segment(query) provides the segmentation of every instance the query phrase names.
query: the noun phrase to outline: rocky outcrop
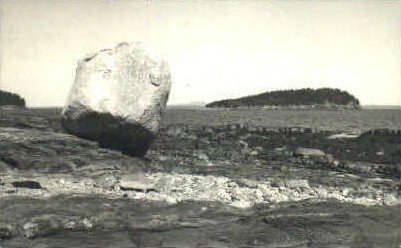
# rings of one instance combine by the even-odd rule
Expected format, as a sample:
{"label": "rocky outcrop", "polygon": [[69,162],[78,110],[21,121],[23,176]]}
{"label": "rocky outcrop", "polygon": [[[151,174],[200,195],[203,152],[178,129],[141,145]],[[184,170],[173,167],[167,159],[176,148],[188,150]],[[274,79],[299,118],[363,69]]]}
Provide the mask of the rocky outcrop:
{"label": "rocky outcrop", "polygon": [[166,62],[158,59],[139,43],[121,43],[113,49],[107,49],[86,57],[79,62],[74,83],[72,87],[68,101],[62,113],[61,123],[66,131],[79,137],[97,141],[103,147],[121,150],[124,154],[142,157],[148,149],[158,130],[161,119],[164,114],[171,84],[170,73]]}
{"label": "rocky outcrop", "polygon": [[[120,152],[101,148],[97,143],[61,132],[58,120],[59,114],[53,111],[19,110],[6,112],[4,126],[0,128],[0,196],[2,218],[0,222],[0,244],[5,247],[142,247],[255,247],[326,247],[332,245],[366,247],[365,243],[355,243],[353,239],[362,229],[372,238],[366,243],[379,247],[391,247],[399,243],[400,223],[399,207],[401,203],[399,179],[388,173],[393,165],[389,162],[399,156],[391,151],[399,143],[396,134],[368,133],[357,139],[327,139],[332,133],[298,127],[276,129],[238,124],[216,126],[177,124],[163,126],[144,159],[124,155]],[[357,150],[362,140],[367,148],[380,143],[383,155],[375,155],[376,150]],[[361,160],[359,154],[370,153],[369,160]],[[173,117],[179,120],[180,116],[173,112]],[[368,143],[373,138],[374,143]]]}
{"label": "rocky outcrop", "polygon": [[[94,142],[78,138],[72,135],[54,132],[31,129],[5,128],[0,128],[0,173],[4,172],[17,171],[28,173],[59,173],[61,172],[72,173],[76,172],[81,175],[87,172],[98,171],[96,172],[114,170],[121,168],[124,170],[141,170],[141,168],[146,168],[149,163],[142,159],[121,154],[120,152],[101,148]],[[17,186],[27,188],[39,188],[42,186],[30,178],[24,180],[12,181]]]}

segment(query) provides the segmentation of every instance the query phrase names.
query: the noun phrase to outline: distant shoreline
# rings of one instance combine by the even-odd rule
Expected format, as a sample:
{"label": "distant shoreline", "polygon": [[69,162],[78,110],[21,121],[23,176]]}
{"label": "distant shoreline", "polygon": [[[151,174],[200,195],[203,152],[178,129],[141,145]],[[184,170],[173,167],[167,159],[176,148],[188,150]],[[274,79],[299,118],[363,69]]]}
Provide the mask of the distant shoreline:
{"label": "distant shoreline", "polygon": [[361,108],[364,109],[388,109],[401,110],[401,105],[361,105]]}
{"label": "distant shoreline", "polygon": [[306,88],[295,89],[268,91],[258,94],[232,99],[225,99],[212,102],[207,104],[206,107],[214,108],[217,107],[240,108],[249,108],[276,109],[321,109],[333,110],[346,109],[360,109],[360,103],[357,98],[346,91],[335,88],[320,88],[316,89]]}
{"label": "distant shoreline", "polygon": [[302,109],[298,108],[294,108],[288,107],[289,108],[270,109],[266,109],[259,107],[249,107],[251,108],[246,107],[232,108],[222,107],[218,107],[208,108],[204,106],[192,105],[178,104],[180,105],[168,105],[167,108],[170,109],[189,109],[210,110],[225,110],[223,109],[232,110],[251,110],[249,109],[258,110],[264,110],[268,111],[277,110],[300,111],[302,110],[321,111],[333,111],[354,110],[401,110],[401,104],[400,106],[394,105],[360,105],[360,109],[332,109],[316,108],[318,109],[310,108],[306,108]]}
{"label": "distant shoreline", "polygon": [[[316,111],[323,110],[331,110],[329,109],[293,109],[289,108],[277,109],[264,109],[259,107],[243,108],[226,108],[222,107],[208,108],[204,106],[196,105],[191,105],[179,104],[177,105],[173,104],[171,105],[167,105],[167,109],[189,109],[210,110],[218,110],[222,109],[239,110],[246,110],[250,109],[263,110],[292,110],[296,111],[301,110],[312,110]],[[359,110],[381,110],[379,109],[388,110],[401,110],[401,105],[397,106],[398,105],[361,105]],[[26,106],[25,109],[58,109],[62,110],[63,106]],[[1,109],[10,109],[6,106],[0,106]],[[343,109],[346,110],[355,110],[353,109]]]}

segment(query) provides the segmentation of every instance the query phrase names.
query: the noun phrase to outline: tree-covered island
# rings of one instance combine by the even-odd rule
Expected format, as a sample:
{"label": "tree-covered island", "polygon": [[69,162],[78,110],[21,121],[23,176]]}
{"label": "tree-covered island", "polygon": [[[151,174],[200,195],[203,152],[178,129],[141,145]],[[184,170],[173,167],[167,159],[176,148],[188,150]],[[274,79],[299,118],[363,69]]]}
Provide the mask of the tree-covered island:
{"label": "tree-covered island", "polygon": [[276,109],[360,109],[360,103],[358,99],[346,91],[338,89],[328,88],[310,89],[312,88],[306,88],[300,89],[281,90],[269,92],[233,99],[229,99],[212,102],[206,105],[206,107],[213,108],[253,108]]}

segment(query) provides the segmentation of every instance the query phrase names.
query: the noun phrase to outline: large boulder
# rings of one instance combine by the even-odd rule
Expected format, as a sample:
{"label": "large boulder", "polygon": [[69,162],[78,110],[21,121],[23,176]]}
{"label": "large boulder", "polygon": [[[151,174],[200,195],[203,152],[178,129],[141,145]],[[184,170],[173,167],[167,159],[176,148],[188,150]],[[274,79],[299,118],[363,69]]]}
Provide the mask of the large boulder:
{"label": "large boulder", "polygon": [[79,61],[75,79],[66,105],[62,112],[61,124],[66,131],[79,137],[97,141],[102,147],[120,150],[126,154],[141,157],[145,154],[157,132],[162,118],[165,112],[171,84],[170,73],[166,62],[157,58],[154,54],[152,54],[139,43],[122,43],[111,49],[105,49],[86,57]]}

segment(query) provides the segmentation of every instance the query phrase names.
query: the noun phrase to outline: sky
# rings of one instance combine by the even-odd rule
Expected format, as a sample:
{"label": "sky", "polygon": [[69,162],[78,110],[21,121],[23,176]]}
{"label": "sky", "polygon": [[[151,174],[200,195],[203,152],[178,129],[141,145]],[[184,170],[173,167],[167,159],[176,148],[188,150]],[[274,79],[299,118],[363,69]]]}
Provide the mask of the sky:
{"label": "sky", "polygon": [[401,105],[401,1],[157,1],[35,1],[1,0],[0,27],[1,89],[17,93],[24,97],[30,107],[64,105],[75,76],[76,62],[86,54],[110,47],[124,41],[141,41],[163,56],[168,62],[171,69],[173,81],[169,104],[204,102],[243,96],[281,89],[332,87],[346,90],[357,97],[363,105]]}

